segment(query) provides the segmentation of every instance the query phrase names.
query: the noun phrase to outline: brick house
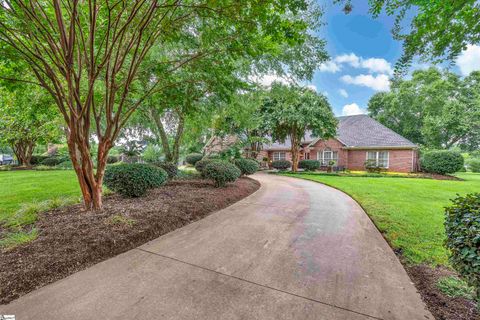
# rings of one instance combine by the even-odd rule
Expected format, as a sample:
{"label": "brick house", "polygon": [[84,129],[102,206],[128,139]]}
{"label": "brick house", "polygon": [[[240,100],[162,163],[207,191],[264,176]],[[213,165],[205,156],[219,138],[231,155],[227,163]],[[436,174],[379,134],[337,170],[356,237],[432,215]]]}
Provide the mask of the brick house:
{"label": "brick house", "polygon": [[[365,161],[370,160],[375,161],[377,165],[384,168],[388,171],[401,172],[415,172],[418,168],[418,146],[366,115],[355,115],[338,117],[338,126],[335,138],[323,140],[308,135],[301,141],[300,159],[310,159],[319,160],[322,166],[327,166],[332,160],[337,167],[341,167],[350,170],[365,170]],[[269,144],[264,144],[256,159],[261,160],[268,157],[269,161],[282,160],[291,160],[291,145],[289,139],[283,143],[274,142]],[[205,146],[206,151],[216,138],[214,138]],[[221,146],[225,147],[228,143]]]}

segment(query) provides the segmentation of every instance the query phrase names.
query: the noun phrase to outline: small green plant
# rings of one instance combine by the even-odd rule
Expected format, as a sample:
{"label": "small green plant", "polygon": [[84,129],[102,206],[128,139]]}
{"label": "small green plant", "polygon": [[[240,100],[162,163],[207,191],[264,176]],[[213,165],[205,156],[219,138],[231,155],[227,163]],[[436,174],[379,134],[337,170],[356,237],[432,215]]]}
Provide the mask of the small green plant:
{"label": "small green plant", "polygon": [[4,237],[0,239],[0,248],[3,250],[7,251],[12,249],[20,245],[30,242],[34,240],[38,237],[38,233],[36,229],[34,228],[28,232],[22,231],[8,232]]}
{"label": "small green plant", "polygon": [[372,159],[368,159],[370,160],[365,161],[364,165],[367,172],[372,173],[381,173],[382,169],[380,166],[378,166],[376,161]]}
{"label": "small green plant", "polygon": [[114,225],[123,225],[132,226],[137,222],[133,219],[131,219],[124,216],[120,214],[115,214],[106,219],[106,223]]}
{"label": "small green plant", "polygon": [[446,217],[445,224],[447,238],[445,243],[451,254],[450,259],[452,265],[466,282],[475,288],[475,298],[480,306],[480,192],[473,194],[469,194],[463,197],[459,196],[451,201],[454,203],[449,207],[445,208]]}
{"label": "small green plant", "polygon": [[234,163],[240,170],[242,175],[249,175],[253,174],[258,171],[259,167],[259,166],[258,162],[252,159],[239,158],[241,159],[235,159]]}
{"label": "small green plant", "polygon": [[113,155],[109,155],[107,158],[107,164],[112,164],[116,163],[120,161],[118,156]]}
{"label": "small green plant", "polygon": [[191,153],[186,156],[185,161],[189,164],[193,166],[195,166],[195,165],[198,161],[202,160],[203,156],[202,154],[198,153]]}
{"label": "small green plant", "polygon": [[122,164],[118,165],[108,166],[105,172],[104,183],[106,187],[126,197],[139,197],[144,195],[148,189],[159,187],[165,183],[167,179],[167,173],[162,169],[151,165],[143,164]]}
{"label": "small green plant", "polygon": [[304,160],[300,160],[298,165],[299,167],[300,168],[305,170],[306,171],[314,171],[320,168],[320,162],[317,160],[310,160],[306,159]]}
{"label": "small green plant", "polygon": [[276,169],[281,170],[281,171],[286,170],[292,166],[291,162],[287,160],[276,160],[271,163],[271,166]]}
{"label": "small green plant", "polygon": [[206,179],[210,179],[214,181],[216,187],[223,187],[229,182],[233,182],[237,180],[240,176],[241,172],[234,164],[224,161],[215,161],[207,164],[204,168],[203,175]]}
{"label": "small green plant", "polygon": [[450,297],[455,298],[460,297],[472,300],[474,297],[474,288],[469,286],[466,282],[462,280],[455,276],[451,276],[447,277],[442,277],[437,283],[437,287],[445,294]]}
{"label": "small green plant", "polygon": [[202,174],[204,169],[206,165],[213,162],[217,162],[222,161],[221,159],[213,158],[205,158],[201,160],[195,163],[195,169]]}
{"label": "small green plant", "polygon": [[427,152],[421,157],[420,162],[422,170],[430,173],[443,174],[441,175],[454,173],[460,171],[464,165],[464,158],[459,152],[447,150],[439,150]]}

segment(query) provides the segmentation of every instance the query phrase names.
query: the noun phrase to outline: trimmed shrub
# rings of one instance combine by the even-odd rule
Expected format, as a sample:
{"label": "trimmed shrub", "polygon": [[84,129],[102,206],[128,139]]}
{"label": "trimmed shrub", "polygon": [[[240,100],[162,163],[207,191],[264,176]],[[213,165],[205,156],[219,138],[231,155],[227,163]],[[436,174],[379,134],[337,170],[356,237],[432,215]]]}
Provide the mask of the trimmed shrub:
{"label": "trimmed shrub", "polygon": [[195,167],[195,168],[198,172],[203,173],[203,169],[204,169],[206,165],[212,162],[214,162],[223,161],[220,159],[215,159],[205,158],[201,160],[196,162]]}
{"label": "trimmed shrub", "polygon": [[36,155],[32,155],[30,163],[32,165],[37,165],[41,164],[41,162],[50,157],[48,156]]}
{"label": "trimmed shrub", "polygon": [[158,187],[165,183],[167,179],[167,173],[161,168],[145,164],[119,164],[121,165],[108,166],[105,172],[104,181],[104,185],[111,190],[120,194],[126,197],[139,197],[145,194],[148,189]]}
{"label": "trimmed shrub", "polygon": [[240,170],[242,175],[249,175],[253,174],[258,171],[259,167],[259,166],[258,162],[252,159],[239,158],[241,159],[235,159],[234,163]]}
{"label": "trimmed shrub", "polygon": [[475,159],[471,159],[468,164],[469,168],[472,172],[479,173],[480,173],[480,159],[474,158]]}
{"label": "trimmed shrub", "polygon": [[119,162],[119,160],[120,160],[118,156],[110,155],[108,156],[107,157],[107,164],[113,164]]}
{"label": "trimmed shrub", "polygon": [[226,185],[226,183],[236,181],[240,177],[241,173],[240,169],[233,164],[225,161],[213,161],[205,165],[202,175],[206,178],[214,181],[216,187],[222,187]]}
{"label": "trimmed shrub", "polygon": [[46,166],[56,166],[65,161],[66,161],[70,160],[68,158],[60,157],[47,157],[47,158],[43,160],[40,164]]}
{"label": "trimmed shrub", "polygon": [[164,161],[162,162],[156,162],[155,165],[156,166],[161,168],[167,172],[169,179],[172,179],[177,176],[178,170],[177,166],[173,163]]}
{"label": "trimmed shrub", "polygon": [[430,173],[443,174],[449,174],[457,172],[464,166],[464,158],[459,152],[447,150],[440,150],[436,151],[431,151],[426,153],[422,156],[420,161],[422,170]]}
{"label": "trimmed shrub", "polygon": [[446,216],[445,223],[446,233],[447,237],[446,242],[446,247],[451,251],[450,260],[452,265],[467,282],[472,286],[476,288],[476,298],[478,303],[480,303],[480,193],[474,193],[463,197],[459,196],[452,200],[453,205],[445,209]]}
{"label": "trimmed shrub", "polygon": [[303,169],[307,171],[314,171],[320,168],[320,162],[317,160],[310,160],[306,159],[304,160],[300,160],[299,163],[299,168]]}
{"label": "trimmed shrub", "polygon": [[191,153],[186,156],[185,161],[189,164],[193,166],[195,166],[195,165],[198,161],[202,160],[203,156],[202,154],[198,153]]}
{"label": "trimmed shrub", "polygon": [[286,170],[292,166],[291,162],[287,160],[275,160],[277,161],[273,161],[271,164],[272,167],[279,170]]}

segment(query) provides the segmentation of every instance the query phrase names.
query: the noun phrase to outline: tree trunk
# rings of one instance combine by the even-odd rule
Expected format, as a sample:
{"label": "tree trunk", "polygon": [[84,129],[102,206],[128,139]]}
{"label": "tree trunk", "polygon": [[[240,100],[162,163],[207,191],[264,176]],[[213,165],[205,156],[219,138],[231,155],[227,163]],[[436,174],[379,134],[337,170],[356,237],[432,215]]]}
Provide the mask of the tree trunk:
{"label": "tree trunk", "polygon": [[157,135],[157,139],[161,142],[165,155],[165,161],[177,164],[179,159],[180,148],[184,132],[184,128],[185,122],[184,118],[181,114],[177,112],[178,118],[179,116],[179,121],[175,136],[174,142],[172,147],[170,147],[168,136],[164,128],[161,118],[160,114],[156,111],[152,110],[150,113],[150,118],[154,121],[156,128]]}
{"label": "tree trunk", "polygon": [[18,160],[20,165],[23,165],[29,167],[31,166],[31,160],[34,148],[35,148],[35,142],[33,141],[22,141],[15,143],[12,147],[14,153]]}
{"label": "tree trunk", "polygon": [[297,172],[298,170],[298,152],[299,154],[298,145],[298,139],[295,133],[294,133],[290,135],[291,140],[291,144],[292,162],[292,170],[293,172]]}
{"label": "tree trunk", "polygon": [[179,160],[180,146],[182,141],[184,130],[184,117],[180,114],[178,114],[179,118],[179,121],[176,133],[173,147],[173,151],[172,158],[170,162],[177,164]]}

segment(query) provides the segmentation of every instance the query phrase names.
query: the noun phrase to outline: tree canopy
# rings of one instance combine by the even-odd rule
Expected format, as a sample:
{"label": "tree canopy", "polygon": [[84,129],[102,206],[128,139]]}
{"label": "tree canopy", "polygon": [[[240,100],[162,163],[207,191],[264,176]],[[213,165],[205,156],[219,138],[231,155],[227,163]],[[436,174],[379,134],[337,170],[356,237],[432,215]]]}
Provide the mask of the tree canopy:
{"label": "tree canopy", "polygon": [[431,68],[427,70],[419,70],[414,72],[410,80],[399,80],[392,83],[391,91],[374,94],[368,104],[368,111],[378,121],[414,142],[429,148],[450,148],[456,145],[468,150],[480,148],[480,72],[472,72],[469,76],[462,78],[451,72]]}

